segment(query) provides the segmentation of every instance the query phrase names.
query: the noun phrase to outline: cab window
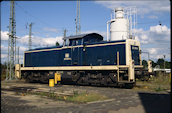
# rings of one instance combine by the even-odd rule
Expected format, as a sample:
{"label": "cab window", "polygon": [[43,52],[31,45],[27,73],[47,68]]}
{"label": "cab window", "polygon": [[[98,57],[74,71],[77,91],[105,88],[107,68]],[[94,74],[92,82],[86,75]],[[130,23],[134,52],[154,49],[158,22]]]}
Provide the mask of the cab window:
{"label": "cab window", "polygon": [[69,46],[73,46],[82,45],[82,39],[76,39],[74,40],[70,40]]}

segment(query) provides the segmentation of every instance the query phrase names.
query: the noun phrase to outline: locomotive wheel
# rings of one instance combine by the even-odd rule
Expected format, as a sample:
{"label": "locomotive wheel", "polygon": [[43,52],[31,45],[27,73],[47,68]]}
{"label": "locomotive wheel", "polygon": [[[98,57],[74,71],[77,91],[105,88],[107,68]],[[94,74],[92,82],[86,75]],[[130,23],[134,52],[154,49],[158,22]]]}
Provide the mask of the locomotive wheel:
{"label": "locomotive wheel", "polygon": [[48,83],[49,82],[48,73],[47,73],[43,75],[41,75],[40,81],[43,83]]}
{"label": "locomotive wheel", "polygon": [[34,82],[31,75],[28,75],[26,78],[26,82],[29,83],[30,83]]}
{"label": "locomotive wheel", "polygon": [[77,82],[80,77],[80,75],[76,73],[77,74],[72,75],[72,81]]}
{"label": "locomotive wheel", "polygon": [[87,81],[86,83],[86,78],[84,77],[80,77],[78,81],[77,80],[77,84],[82,85],[88,85]]}
{"label": "locomotive wheel", "polygon": [[148,81],[149,80],[149,76],[146,75],[142,77],[141,80],[142,81]]}
{"label": "locomotive wheel", "polygon": [[101,85],[103,86],[107,86],[107,82],[106,78],[103,77],[101,81]]}

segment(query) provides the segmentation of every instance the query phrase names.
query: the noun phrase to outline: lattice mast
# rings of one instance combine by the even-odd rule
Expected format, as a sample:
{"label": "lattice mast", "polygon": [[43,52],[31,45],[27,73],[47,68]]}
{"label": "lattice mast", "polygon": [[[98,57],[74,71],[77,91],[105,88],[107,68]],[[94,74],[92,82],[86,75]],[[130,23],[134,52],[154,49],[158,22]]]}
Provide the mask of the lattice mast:
{"label": "lattice mast", "polygon": [[8,79],[10,80],[15,78],[14,72],[14,68],[16,57],[16,52],[15,54],[16,50],[16,29],[15,14],[15,8],[14,1],[11,1],[10,4],[10,17],[9,21],[10,19],[9,28],[9,32],[8,36],[9,34],[8,45],[8,56],[7,69],[6,80]]}
{"label": "lattice mast", "polygon": [[80,34],[81,30],[80,21],[80,0],[77,0],[77,4],[76,17],[75,21],[76,27],[76,35]]}
{"label": "lattice mast", "polygon": [[66,35],[67,30],[65,28],[64,30],[64,37],[65,39]]}
{"label": "lattice mast", "polygon": [[33,23],[32,23],[30,24],[29,25],[29,43],[28,41],[29,50],[32,49],[32,38],[31,40],[32,36],[32,27]]}
{"label": "lattice mast", "polygon": [[19,62],[20,58],[19,54],[20,56],[19,51],[19,45],[18,47],[18,51],[16,52],[18,52],[17,56],[18,56],[17,60],[17,64],[20,64],[20,60]]}

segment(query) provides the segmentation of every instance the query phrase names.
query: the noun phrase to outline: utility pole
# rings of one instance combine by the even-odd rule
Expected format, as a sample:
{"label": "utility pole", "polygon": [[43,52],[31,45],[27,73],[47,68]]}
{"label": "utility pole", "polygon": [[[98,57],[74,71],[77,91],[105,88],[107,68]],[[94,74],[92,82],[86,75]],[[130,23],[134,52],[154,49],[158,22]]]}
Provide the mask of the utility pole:
{"label": "utility pole", "polygon": [[[7,65],[6,76],[6,80],[10,79],[9,78],[9,49],[10,41],[10,37],[9,35],[8,42],[8,52],[7,61]],[[9,31],[8,36],[9,34],[11,30],[10,31],[10,26],[9,27],[8,25]],[[9,20],[9,25],[10,25],[10,21]]]}
{"label": "utility pole", "polygon": [[17,64],[21,63],[19,61],[20,56],[19,58],[19,45],[18,48],[18,60]]}
{"label": "utility pole", "polygon": [[163,55],[164,57],[164,76],[165,74],[165,55]]}
{"label": "utility pole", "polygon": [[79,35],[81,33],[81,29],[80,22],[80,0],[78,0],[79,8],[79,13],[78,11],[79,14],[79,18],[78,16],[79,20],[78,18],[79,22],[78,20],[79,28]]}
{"label": "utility pole", "polygon": [[32,49],[32,42],[31,38],[32,32],[32,27],[33,23],[29,24],[29,40],[28,47],[29,45],[29,50]]}
{"label": "utility pole", "polygon": [[64,30],[64,37],[66,37],[66,34],[67,30],[65,28]]}
{"label": "utility pole", "polygon": [[77,4],[76,17],[75,21],[76,27],[76,35],[80,34],[81,30],[80,21],[80,0],[77,0]]}
{"label": "utility pole", "polygon": [[[16,64],[16,60],[17,62],[16,57],[16,37],[17,39],[16,34],[16,28],[15,15],[15,11],[14,0],[13,2],[13,8],[14,16],[13,14],[14,23],[13,27],[14,37],[14,48],[15,46],[14,50],[15,49],[14,53],[15,57],[14,55],[15,60],[14,58],[14,64]],[[15,67],[15,65],[13,66]]]}
{"label": "utility pole", "polygon": [[6,80],[11,80],[15,78],[14,73],[15,61],[16,55],[15,57],[16,53],[15,54],[16,50],[16,30],[15,15],[15,8],[14,1],[11,1],[10,4],[10,17],[9,21],[10,19],[9,24],[9,32],[8,36],[9,34],[8,45],[8,58],[7,67]]}

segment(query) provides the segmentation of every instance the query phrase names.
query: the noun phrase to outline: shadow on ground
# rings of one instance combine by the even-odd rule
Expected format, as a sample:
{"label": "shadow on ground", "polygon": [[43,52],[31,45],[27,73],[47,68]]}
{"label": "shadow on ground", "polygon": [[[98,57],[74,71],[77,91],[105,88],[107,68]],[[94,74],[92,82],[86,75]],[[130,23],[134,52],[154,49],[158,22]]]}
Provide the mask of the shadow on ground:
{"label": "shadow on ground", "polygon": [[171,97],[171,93],[167,94],[163,94],[151,93],[138,93],[141,101],[146,113],[172,113],[170,110],[171,110],[171,101],[170,103]]}
{"label": "shadow on ground", "polygon": [[29,87],[20,87],[12,86],[14,87],[9,88],[11,89],[1,88],[1,90],[8,91],[20,92],[25,93],[28,91],[30,91],[34,89],[38,89],[37,88]]}

